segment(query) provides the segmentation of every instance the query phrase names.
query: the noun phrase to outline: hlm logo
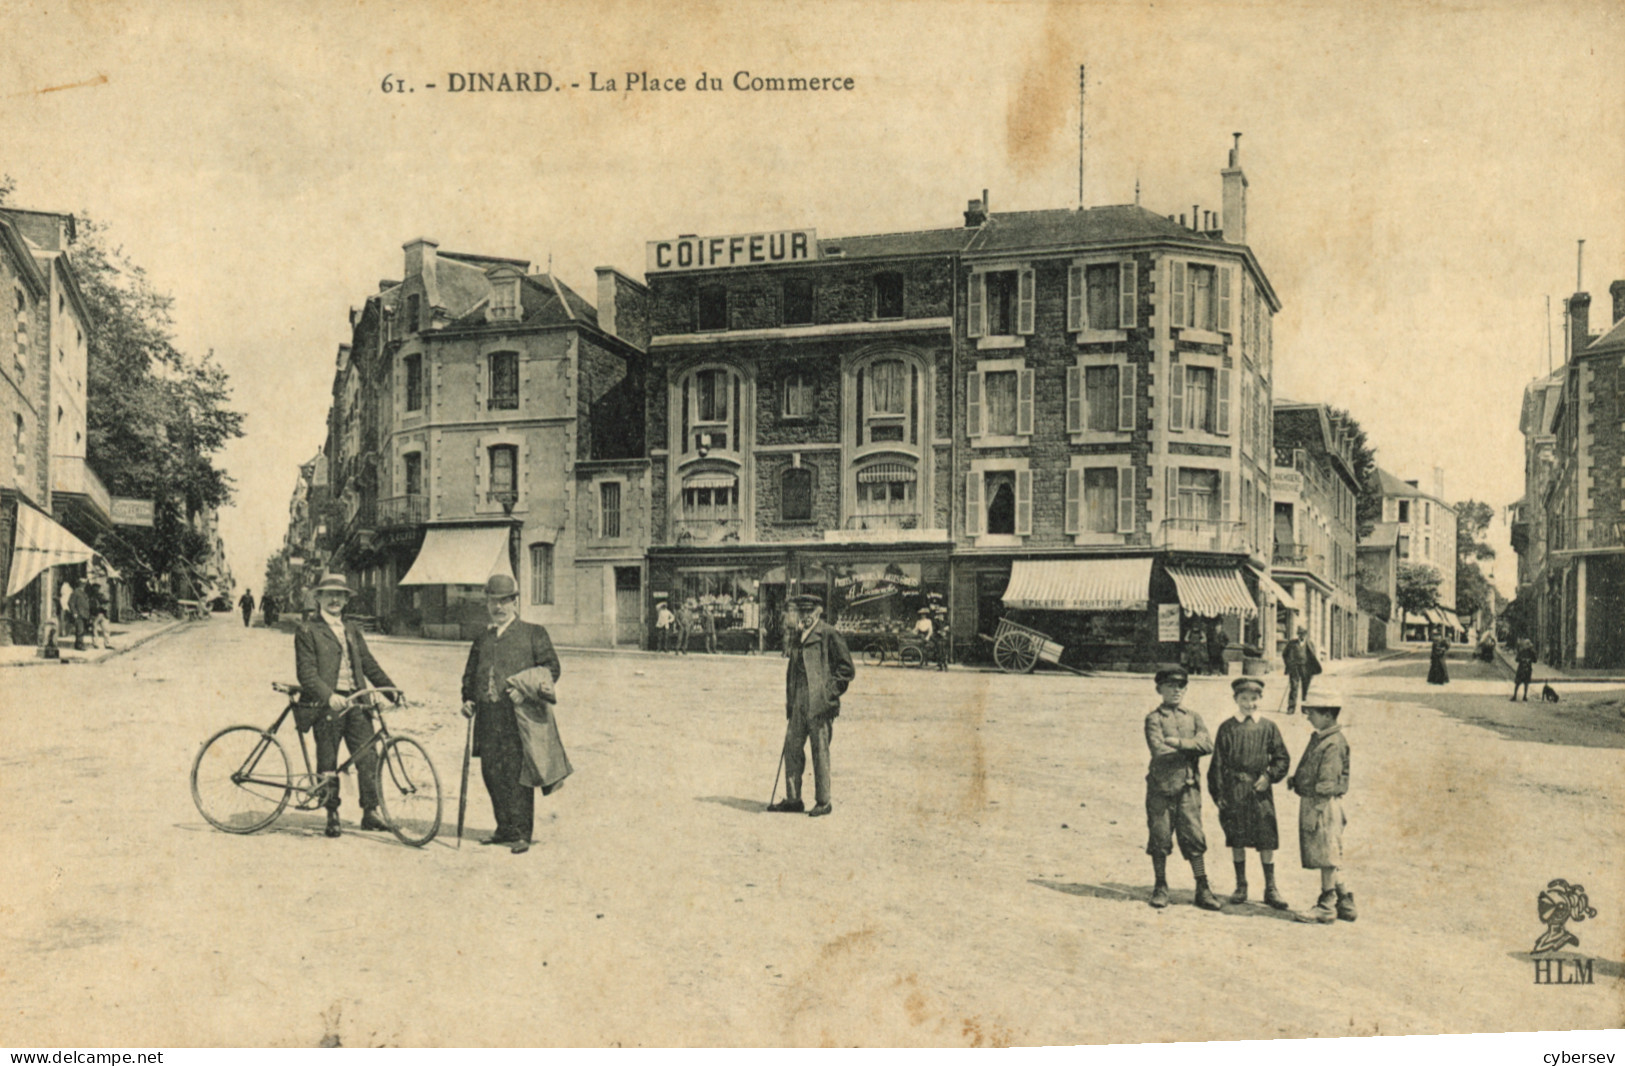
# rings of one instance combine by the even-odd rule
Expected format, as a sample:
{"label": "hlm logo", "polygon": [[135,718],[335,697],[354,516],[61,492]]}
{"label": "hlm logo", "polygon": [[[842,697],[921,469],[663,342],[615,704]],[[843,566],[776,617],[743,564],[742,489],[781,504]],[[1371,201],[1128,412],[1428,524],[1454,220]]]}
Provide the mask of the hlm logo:
{"label": "hlm logo", "polygon": [[[1572,920],[1577,923],[1596,916],[1597,912],[1590,904],[1584,886],[1554,878],[1537,897],[1537,915],[1546,928],[1532,947],[1531,955],[1549,954],[1568,946],[1579,946],[1579,937],[1568,930],[1567,923]],[[1533,959],[1535,984],[1554,984],[1589,985],[1593,983],[1593,960],[1566,956]]]}
{"label": "hlm logo", "polygon": [[1533,959],[1535,984],[1580,984],[1589,985],[1593,983],[1593,959],[1562,958]]}

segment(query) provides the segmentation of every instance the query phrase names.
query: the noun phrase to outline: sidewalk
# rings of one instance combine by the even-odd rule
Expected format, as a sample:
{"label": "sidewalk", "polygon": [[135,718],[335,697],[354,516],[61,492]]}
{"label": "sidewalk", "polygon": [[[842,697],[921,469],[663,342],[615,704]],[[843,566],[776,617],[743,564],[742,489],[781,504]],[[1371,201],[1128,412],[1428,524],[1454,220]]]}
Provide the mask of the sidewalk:
{"label": "sidewalk", "polygon": [[116,657],[172,631],[193,623],[175,619],[165,618],[114,624],[109,625],[111,649],[91,649],[88,638],[85,651],[74,651],[72,636],[63,641],[59,638],[60,659],[53,660],[41,658],[36,645],[16,645],[0,647],[0,668],[10,667],[49,666],[97,663]]}

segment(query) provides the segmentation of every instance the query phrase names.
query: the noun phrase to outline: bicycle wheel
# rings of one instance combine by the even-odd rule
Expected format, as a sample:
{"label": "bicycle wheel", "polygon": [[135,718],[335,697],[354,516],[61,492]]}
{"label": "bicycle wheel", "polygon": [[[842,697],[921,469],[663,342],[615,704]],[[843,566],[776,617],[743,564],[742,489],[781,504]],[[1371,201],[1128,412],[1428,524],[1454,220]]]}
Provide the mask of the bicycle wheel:
{"label": "bicycle wheel", "polygon": [[212,826],[229,833],[248,834],[270,825],[284,811],[293,788],[286,753],[274,735],[252,726],[233,726],[220,731],[203,744],[195,760],[191,776],[191,791],[198,810]]}
{"label": "bicycle wheel", "polygon": [[441,790],[438,775],[426,752],[418,742],[408,737],[392,737],[384,746],[378,768],[378,789],[383,817],[399,840],[408,846],[421,847],[433,839],[439,831],[442,812]]}
{"label": "bicycle wheel", "polygon": [[868,665],[875,666],[882,664],[886,657],[886,651],[883,645],[877,641],[868,645],[864,652],[865,660]]}
{"label": "bicycle wheel", "polygon": [[907,645],[902,648],[900,658],[902,665],[906,667],[922,667],[925,660],[924,652],[919,646]]}

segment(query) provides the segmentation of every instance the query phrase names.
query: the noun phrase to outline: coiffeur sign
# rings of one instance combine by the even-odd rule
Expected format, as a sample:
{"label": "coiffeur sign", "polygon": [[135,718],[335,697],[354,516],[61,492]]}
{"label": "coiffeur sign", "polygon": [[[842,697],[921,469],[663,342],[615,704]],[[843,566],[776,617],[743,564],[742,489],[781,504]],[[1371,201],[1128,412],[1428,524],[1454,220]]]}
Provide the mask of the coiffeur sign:
{"label": "coiffeur sign", "polygon": [[647,242],[647,268],[648,272],[752,266],[809,262],[818,259],[816,229],[805,229],[706,237],[689,235],[673,239]]}

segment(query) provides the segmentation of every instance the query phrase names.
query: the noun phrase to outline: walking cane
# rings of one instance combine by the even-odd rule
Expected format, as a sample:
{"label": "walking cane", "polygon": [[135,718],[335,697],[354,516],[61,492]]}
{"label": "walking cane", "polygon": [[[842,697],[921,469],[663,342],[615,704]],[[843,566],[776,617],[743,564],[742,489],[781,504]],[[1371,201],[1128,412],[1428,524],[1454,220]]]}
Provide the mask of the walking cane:
{"label": "walking cane", "polygon": [[784,761],[784,753],[781,745],[781,752],[780,759],[777,765],[773,787],[770,797],[768,808],[771,809],[776,798],[776,791]]}
{"label": "walking cane", "polygon": [[457,823],[457,842],[456,847],[460,850],[466,813],[471,756],[472,737],[474,725],[474,719],[470,715],[468,722],[464,756],[462,766]]}

